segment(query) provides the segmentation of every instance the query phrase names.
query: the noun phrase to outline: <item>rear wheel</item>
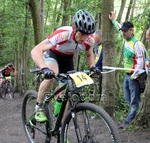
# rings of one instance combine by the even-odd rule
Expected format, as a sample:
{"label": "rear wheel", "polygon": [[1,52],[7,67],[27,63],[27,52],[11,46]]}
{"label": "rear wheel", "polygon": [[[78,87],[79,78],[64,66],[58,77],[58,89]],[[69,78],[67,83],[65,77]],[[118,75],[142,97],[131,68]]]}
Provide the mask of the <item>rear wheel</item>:
{"label": "rear wheel", "polygon": [[[75,109],[76,113],[76,114],[75,118],[77,119],[75,123],[77,123],[77,127],[75,130],[75,126],[74,121],[72,117],[71,112],[69,112],[64,120],[62,127],[61,133],[61,143],[78,143],[79,141],[83,143],[121,143],[120,138],[118,130],[115,124],[111,118],[103,108],[102,110],[102,108],[90,103],[78,103]],[[77,135],[78,133],[78,137],[77,139]]]}
{"label": "rear wheel", "polygon": [[38,93],[36,91],[30,90],[32,91],[27,91],[24,97],[22,107],[22,120],[24,129],[29,142],[32,143],[50,143],[51,137],[50,131],[51,131],[50,123],[49,121],[43,122],[45,123],[40,123],[36,122],[35,117],[34,119],[35,111],[36,100]]}

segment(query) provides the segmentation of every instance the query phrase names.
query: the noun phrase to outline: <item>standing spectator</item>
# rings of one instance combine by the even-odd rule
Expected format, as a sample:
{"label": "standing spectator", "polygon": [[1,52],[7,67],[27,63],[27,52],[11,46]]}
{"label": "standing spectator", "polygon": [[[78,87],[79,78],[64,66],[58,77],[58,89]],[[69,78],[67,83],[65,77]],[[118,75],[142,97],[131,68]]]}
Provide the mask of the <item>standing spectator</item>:
{"label": "standing spectator", "polygon": [[140,70],[145,68],[145,48],[143,44],[139,41],[137,39],[134,35],[134,25],[130,22],[128,21],[124,22],[121,26],[115,19],[115,12],[110,12],[112,13],[108,16],[116,30],[123,36],[124,40],[124,68],[134,69],[132,70],[128,70],[126,71],[126,75],[124,81],[124,95],[125,99],[129,105],[130,106],[130,110],[126,119],[125,118],[125,122],[120,125],[120,128],[125,128],[135,117],[140,106],[140,93],[141,95],[139,83],[137,79],[141,73]]}
{"label": "standing spectator", "polygon": [[[95,66],[98,67],[102,72],[102,66],[103,56],[102,41],[102,31],[100,30],[96,30],[93,35],[95,43]],[[101,98],[102,90],[102,74],[98,75],[100,76],[99,79],[99,92]]]}
{"label": "standing spectator", "polygon": [[102,64],[103,56],[102,41],[102,31],[100,30],[96,30],[94,34],[93,35],[95,42],[95,61],[96,67],[98,67],[102,72]]}

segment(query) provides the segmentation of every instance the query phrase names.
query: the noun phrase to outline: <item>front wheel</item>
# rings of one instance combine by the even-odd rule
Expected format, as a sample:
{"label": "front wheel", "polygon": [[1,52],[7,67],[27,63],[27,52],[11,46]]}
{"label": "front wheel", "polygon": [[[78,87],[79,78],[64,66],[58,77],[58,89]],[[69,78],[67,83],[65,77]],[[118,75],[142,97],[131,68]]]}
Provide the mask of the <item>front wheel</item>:
{"label": "front wheel", "polygon": [[22,105],[22,120],[24,129],[29,142],[32,143],[50,143],[50,138],[51,136],[50,131],[51,129],[49,120],[43,123],[40,123],[36,122],[35,118],[34,117],[35,113],[35,109],[36,101],[38,93],[36,91],[32,90],[31,91],[27,91],[25,95],[24,96],[23,102]]}
{"label": "front wheel", "polygon": [[[69,111],[64,120],[61,130],[61,143],[105,143],[121,143],[120,138],[118,130],[114,122],[108,114],[104,109],[96,105],[89,103],[79,103],[78,105],[77,103],[75,110],[76,114],[75,116]],[[75,118],[72,118],[72,114],[73,116]],[[76,125],[76,129],[75,127]]]}
{"label": "front wheel", "polygon": [[7,91],[10,99],[14,98],[14,89],[11,83],[8,83],[7,87]]}

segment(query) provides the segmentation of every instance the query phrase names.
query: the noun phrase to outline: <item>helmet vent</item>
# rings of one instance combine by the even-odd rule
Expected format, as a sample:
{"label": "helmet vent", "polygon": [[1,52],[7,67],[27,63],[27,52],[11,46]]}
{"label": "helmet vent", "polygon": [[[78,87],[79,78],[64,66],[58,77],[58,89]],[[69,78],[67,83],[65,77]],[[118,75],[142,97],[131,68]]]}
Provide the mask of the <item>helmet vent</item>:
{"label": "helmet vent", "polygon": [[86,34],[90,34],[94,33],[96,28],[96,24],[95,20],[91,14],[85,10],[80,10],[74,15],[73,20],[73,22],[76,27],[77,30]]}

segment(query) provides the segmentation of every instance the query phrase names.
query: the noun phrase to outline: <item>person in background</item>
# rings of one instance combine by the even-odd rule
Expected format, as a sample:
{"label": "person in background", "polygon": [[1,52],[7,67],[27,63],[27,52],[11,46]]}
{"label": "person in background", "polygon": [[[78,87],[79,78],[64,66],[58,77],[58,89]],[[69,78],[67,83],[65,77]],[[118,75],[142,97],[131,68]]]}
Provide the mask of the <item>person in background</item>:
{"label": "person in background", "polygon": [[2,84],[2,83],[5,79],[5,77],[10,76],[11,76],[12,71],[13,73],[13,75],[16,76],[16,71],[14,65],[12,63],[8,63],[4,68],[0,69],[1,76],[0,85],[1,88]]}
{"label": "person in background", "polygon": [[150,27],[146,32],[146,41],[150,43]]}
{"label": "person in background", "polygon": [[[96,24],[95,20],[91,14],[88,11],[80,9],[73,17],[73,25],[71,26],[64,26],[57,29],[50,35],[44,40],[33,48],[31,52],[31,55],[33,60],[36,64],[42,71],[45,76],[45,79],[40,85],[38,93],[37,102],[35,109],[36,111],[35,118],[37,122],[43,122],[47,120],[47,119],[43,111],[43,105],[42,105],[44,97],[44,93],[50,90],[51,85],[55,82],[54,75],[58,73],[66,73],[74,69],[73,62],[73,57],[74,53],[83,50],[85,51],[85,56],[88,64],[91,70],[95,72],[99,72],[99,71],[95,66],[93,49],[94,45],[94,40],[92,36],[89,36],[95,32]],[[61,83],[59,84],[63,84],[65,83]],[[44,60],[43,58],[44,55]]]}
{"label": "person in background", "polygon": [[102,66],[103,56],[102,41],[102,31],[100,30],[96,30],[93,35],[95,43],[95,61],[96,67],[98,67],[102,72]]}
{"label": "person in background", "polygon": [[[102,65],[103,58],[103,54],[102,43],[102,31],[100,30],[96,30],[93,35],[93,36],[95,43],[95,66],[99,68],[100,70],[101,72],[102,70],[103,63]],[[102,90],[102,74],[98,75],[100,76],[99,79],[99,92],[101,98]]]}
{"label": "person in background", "polygon": [[141,94],[139,85],[138,78],[140,75],[141,74],[140,71],[145,69],[145,48],[143,44],[139,41],[137,39],[134,34],[134,24],[129,21],[123,22],[121,26],[115,19],[115,12],[112,11],[110,15],[109,14],[109,18],[115,28],[121,35],[124,39],[124,68],[132,69],[133,70],[128,70],[126,71],[126,75],[124,81],[124,95],[125,99],[129,105],[130,106],[130,110],[127,117],[123,123],[120,126],[122,129],[129,125],[129,124],[135,117],[140,106],[140,94]]}

